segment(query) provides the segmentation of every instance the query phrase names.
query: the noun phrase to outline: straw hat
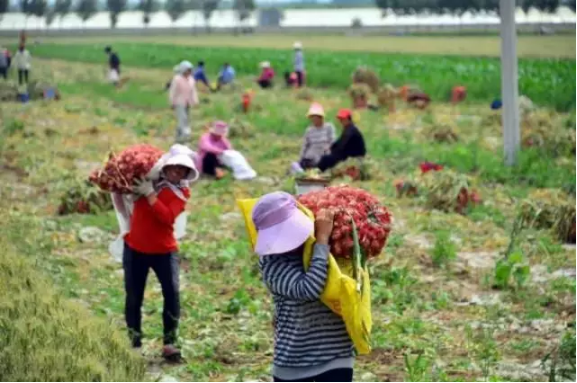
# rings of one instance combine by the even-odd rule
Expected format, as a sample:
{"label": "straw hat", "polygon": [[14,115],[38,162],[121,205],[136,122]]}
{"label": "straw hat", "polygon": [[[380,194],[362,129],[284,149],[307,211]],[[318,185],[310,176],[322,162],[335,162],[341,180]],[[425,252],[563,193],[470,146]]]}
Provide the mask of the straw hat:
{"label": "straw hat", "polygon": [[215,121],[212,125],[210,129],[210,132],[217,135],[221,136],[225,136],[228,134],[229,126],[223,121]]}
{"label": "straw hat", "polygon": [[314,116],[319,116],[324,117],[325,115],[324,110],[321,104],[317,103],[312,103],[308,111],[307,116],[307,117]]}

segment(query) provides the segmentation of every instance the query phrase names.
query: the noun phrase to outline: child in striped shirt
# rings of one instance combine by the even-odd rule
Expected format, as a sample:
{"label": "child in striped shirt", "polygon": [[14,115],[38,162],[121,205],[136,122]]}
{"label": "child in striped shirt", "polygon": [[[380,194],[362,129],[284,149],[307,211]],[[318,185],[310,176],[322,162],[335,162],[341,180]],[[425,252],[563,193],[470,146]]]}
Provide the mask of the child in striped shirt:
{"label": "child in striped shirt", "polygon": [[[353,345],[342,318],[334,313],[320,301],[320,296],[325,286],[328,272],[329,240],[333,227],[334,212],[321,211],[314,222],[298,209],[295,198],[284,192],[275,192],[263,196],[253,208],[252,218],[258,233],[255,251],[260,257],[259,265],[265,284],[272,294],[274,303],[274,356],[272,372],[274,381],[327,382],[351,382],[353,375]],[[306,272],[303,263],[303,245],[309,236],[314,233],[316,238],[310,265]]]}
{"label": "child in striped shirt", "polygon": [[301,151],[299,164],[303,169],[307,169],[316,167],[321,157],[326,154],[330,153],[331,146],[335,140],[335,127],[330,123],[325,123],[324,118],[325,114],[322,106],[318,103],[313,103],[310,107],[307,116],[310,120],[311,124],[306,131],[303,144]]}

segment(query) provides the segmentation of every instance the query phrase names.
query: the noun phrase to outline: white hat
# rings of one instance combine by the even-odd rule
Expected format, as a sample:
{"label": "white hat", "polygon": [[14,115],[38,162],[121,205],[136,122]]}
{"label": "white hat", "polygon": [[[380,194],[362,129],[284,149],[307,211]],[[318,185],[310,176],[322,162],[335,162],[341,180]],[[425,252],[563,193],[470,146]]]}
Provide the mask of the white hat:
{"label": "white hat", "polygon": [[191,156],[183,153],[180,153],[175,155],[171,156],[164,162],[163,167],[174,165],[178,165],[186,167],[190,169],[190,171],[186,179],[191,182],[196,180],[199,176],[199,173],[197,169]]}
{"label": "white hat", "polygon": [[186,61],[182,61],[179,65],[179,71],[181,74],[187,71],[188,70],[192,70],[194,66],[193,65],[191,62],[184,60]]}
{"label": "white hat", "polygon": [[260,63],[260,67],[263,68],[270,68],[271,65],[269,61],[264,61]]}
{"label": "white hat", "polygon": [[299,41],[295,42],[293,45],[294,49],[302,49],[302,43]]}

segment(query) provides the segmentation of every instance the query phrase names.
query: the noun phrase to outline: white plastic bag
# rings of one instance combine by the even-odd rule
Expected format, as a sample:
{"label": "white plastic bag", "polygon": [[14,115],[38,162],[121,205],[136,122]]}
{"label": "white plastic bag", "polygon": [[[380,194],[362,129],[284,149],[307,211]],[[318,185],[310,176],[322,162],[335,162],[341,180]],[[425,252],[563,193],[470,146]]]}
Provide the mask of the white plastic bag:
{"label": "white plastic bag", "polygon": [[115,83],[119,82],[120,78],[118,71],[115,69],[111,69],[109,72],[108,78],[111,83]]}
{"label": "white plastic bag", "polygon": [[233,150],[225,150],[219,157],[220,162],[227,167],[231,169],[233,173],[233,177],[237,180],[248,180],[253,179],[258,175],[254,170],[248,163],[244,156],[240,152]]}

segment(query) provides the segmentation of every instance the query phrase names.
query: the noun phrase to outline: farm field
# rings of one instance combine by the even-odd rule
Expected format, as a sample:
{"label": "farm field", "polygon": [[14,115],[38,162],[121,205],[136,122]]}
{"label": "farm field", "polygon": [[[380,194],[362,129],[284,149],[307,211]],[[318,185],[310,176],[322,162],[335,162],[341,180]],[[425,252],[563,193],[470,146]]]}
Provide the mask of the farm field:
{"label": "farm field", "polygon": [[[360,63],[377,68],[383,80],[397,85],[410,81],[419,84],[437,100],[426,113],[399,105],[396,114],[360,110],[354,115],[367,141],[372,178],[364,181],[339,180],[367,190],[376,195],[394,214],[394,226],[385,251],[370,265],[373,291],[373,353],[356,360],[355,381],[458,381],[575,379],[575,248],[555,231],[517,221],[521,207],[544,200],[571,208],[575,194],[575,60],[523,58],[520,62],[520,88],[538,105],[523,121],[524,148],[515,168],[503,166],[500,116],[487,106],[499,92],[499,68],[497,59],[450,56],[355,54],[324,51],[306,53],[311,87],[299,92],[276,87],[273,91],[256,90],[253,81],[259,60],[278,62],[278,72],[290,65],[290,51],[237,47],[233,49],[167,45],[159,38],[157,43],[116,42],[129,82],[119,91],[104,83],[105,69],[101,40],[46,42],[30,48],[33,56],[33,77],[58,86],[63,99],[56,102],[35,101],[27,104],[0,103],[0,241],[12,255],[0,257],[0,281],[8,286],[30,286],[29,280],[44,281],[22,289],[22,299],[32,299],[41,291],[52,291],[43,299],[46,306],[75,305],[80,323],[70,325],[85,337],[69,338],[70,352],[64,357],[54,345],[53,331],[33,332],[36,343],[31,349],[19,329],[10,350],[0,347],[0,358],[15,350],[27,350],[36,363],[10,368],[0,366],[0,380],[42,376],[53,379],[122,380],[270,380],[269,367],[272,357],[271,301],[259,277],[256,255],[252,255],[235,199],[292,187],[286,175],[290,163],[297,159],[311,98],[322,103],[331,121],[339,108],[351,105],[346,90],[352,70]],[[193,188],[188,207],[188,231],[181,245],[181,317],[180,340],[186,363],[167,365],[160,360],[162,298],[155,278],[149,280],[143,311],[145,338],[143,359],[129,352],[124,341],[122,266],[108,255],[108,244],[118,233],[115,213],[57,215],[62,196],[102,163],[108,153],[142,141],[167,149],[174,138],[174,119],[162,87],[172,77],[172,67],[182,58],[207,60],[209,77],[230,56],[241,78],[236,88],[216,93],[201,92],[201,105],[193,111],[193,145],[205,125],[218,118],[231,123],[231,143],[246,156],[260,176],[251,182],[200,180]],[[400,180],[419,181],[418,166],[423,160],[444,164],[445,171],[474,188],[483,200],[460,214],[435,208],[433,194],[399,198],[393,182]],[[0,328],[43,328],[29,321],[29,312],[15,307],[0,283]],[[444,102],[451,86],[459,80],[469,87],[468,101],[455,107]],[[250,87],[256,91],[251,113],[240,113],[241,93]],[[70,321],[70,311],[54,312],[54,321]],[[87,332],[81,323],[88,323],[96,330]],[[58,358],[68,362],[48,368]],[[118,370],[107,368],[115,360]]]}
{"label": "farm field", "polygon": [[[374,69],[383,81],[398,86],[405,84],[417,84],[437,101],[448,100],[451,88],[456,85],[466,84],[468,100],[489,103],[500,94],[500,67],[498,58],[444,56],[433,58],[427,55],[386,55],[375,53],[351,53],[325,51],[307,52],[307,74],[310,86],[345,89],[349,85],[351,73],[360,65],[367,65]],[[204,60],[208,71],[214,76],[223,62],[230,61],[239,75],[257,77],[258,73],[258,62],[265,60],[270,61],[279,75],[291,67],[292,54],[290,50],[279,50],[256,48],[219,48],[199,47],[191,48],[186,46],[145,43],[115,43],[113,47],[122,53],[122,59],[125,65],[166,69],[171,68],[180,60],[185,58],[193,61]],[[519,63],[519,80],[520,94],[524,94],[539,105],[548,106],[563,111],[571,110],[575,104],[575,60],[549,58],[545,59],[521,59]],[[34,56],[89,62],[102,62],[105,58],[102,44],[79,44],[63,45],[46,43],[34,47]]]}
{"label": "farm field", "polygon": [[[438,36],[395,36],[323,35],[313,34],[279,33],[279,34],[235,36],[216,34],[212,35],[138,36],[117,35],[113,36],[84,36],[42,37],[38,38],[42,43],[77,44],[95,43],[104,45],[120,43],[156,43],[202,47],[264,48],[273,49],[289,49],[295,40],[301,40],[309,53],[316,50],[325,51],[428,54],[443,55],[500,57],[500,37],[495,34],[484,36],[447,36],[440,33]],[[550,36],[518,35],[518,57],[561,58],[575,59],[575,35],[571,33],[557,35]],[[0,37],[0,41],[10,42],[10,39]]]}

